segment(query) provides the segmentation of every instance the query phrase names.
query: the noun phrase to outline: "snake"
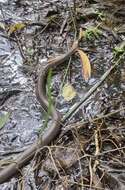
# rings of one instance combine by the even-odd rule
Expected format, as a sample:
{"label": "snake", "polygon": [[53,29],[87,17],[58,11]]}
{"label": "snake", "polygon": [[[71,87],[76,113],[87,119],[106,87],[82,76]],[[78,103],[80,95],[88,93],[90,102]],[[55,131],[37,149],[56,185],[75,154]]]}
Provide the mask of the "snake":
{"label": "snake", "polygon": [[[51,106],[52,126],[47,128],[44,133],[32,146],[27,148],[23,153],[19,154],[17,158],[10,164],[0,171],[0,184],[1,184],[7,181],[20,172],[20,169],[29,163],[29,162],[34,156],[37,150],[41,149],[40,148],[50,144],[57,136],[60,133],[61,129],[61,116],[60,114],[52,104]],[[46,90],[46,85],[48,73],[50,69],[54,69],[55,67],[59,66],[63,63],[77,50],[78,46],[78,40],[76,40],[73,44],[71,48],[67,52],[48,61],[48,63],[44,68],[41,66],[38,76],[38,78],[36,86],[36,95],[40,104],[43,108],[43,109],[47,111],[49,106],[48,97],[47,99]]]}

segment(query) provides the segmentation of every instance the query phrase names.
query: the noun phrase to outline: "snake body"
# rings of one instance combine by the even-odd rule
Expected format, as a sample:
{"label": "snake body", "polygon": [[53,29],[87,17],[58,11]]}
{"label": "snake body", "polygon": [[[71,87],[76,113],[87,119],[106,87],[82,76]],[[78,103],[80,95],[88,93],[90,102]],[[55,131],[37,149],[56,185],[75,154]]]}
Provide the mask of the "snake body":
{"label": "snake body", "polygon": [[[49,69],[56,67],[59,65],[60,65],[70,57],[74,52],[78,46],[78,41],[75,41],[71,49],[66,54],[59,56],[54,59],[49,61],[47,65],[44,69],[44,71],[42,67],[39,73],[37,85],[37,89],[36,94],[41,105],[47,112],[49,105],[46,95],[46,81]],[[53,125],[43,134],[42,139],[42,144],[46,145],[47,144],[48,144],[56,137],[59,132],[61,128],[60,126],[61,122],[61,117],[59,113],[52,104],[51,109],[52,117],[53,121]]]}
{"label": "snake body", "polygon": [[[60,126],[61,120],[61,118],[59,113],[54,106],[51,107],[52,119],[52,126],[47,129],[41,138],[25,151],[22,153],[18,155],[17,159],[13,160],[11,164],[7,166],[2,170],[0,172],[0,184],[5,182],[11,178],[17,173],[19,172],[21,168],[27,164],[33,157],[38,148],[40,147],[40,148],[46,145],[50,144],[50,142],[54,140],[54,139],[59,133],[61,129],[61,124]],[[54,60],[49,61],[47,65],[44,69],[42,67],[38,75],[38,81],[36,87],[36,94],[40,103],[41,106],[46,110],[47,110],[49,105],[46,94],[46,82],[49,69],[52,68],[56,67],[59,65],[60,65],[70,57],[76,50],[78,46],[78,41],[75,41],[71,49],[66,53],[53,59]]]}

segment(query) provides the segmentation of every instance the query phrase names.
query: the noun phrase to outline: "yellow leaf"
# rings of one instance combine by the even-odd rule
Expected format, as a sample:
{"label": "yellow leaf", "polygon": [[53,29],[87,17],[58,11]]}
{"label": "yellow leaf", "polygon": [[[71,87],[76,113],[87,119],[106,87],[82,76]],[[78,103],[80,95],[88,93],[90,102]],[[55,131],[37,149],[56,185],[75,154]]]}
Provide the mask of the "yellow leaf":
{"label": "yellow leaf", "polygon": [[15,32],[23,29],[26,27],[26,24],[22,23],[15,23],[17,24],[12,24],[9,28],[8,35],[10,35]]}
{"label": "yellow leaf", "polygon": [[62,95],[66,101],[70,101],[71,100],[76,96],[76,92],[72,85],[70,84],[65,84],[62,90]]}
{"label": "yellow leaf", "polygon": [[82,67],[83,68],[82,71],[83,76],[86,82],[88,81],[91,76],[91,67],[90,62],[88,57],[83,51],[78,49],[79,50],[77,50],[79,54],[81,59]]}

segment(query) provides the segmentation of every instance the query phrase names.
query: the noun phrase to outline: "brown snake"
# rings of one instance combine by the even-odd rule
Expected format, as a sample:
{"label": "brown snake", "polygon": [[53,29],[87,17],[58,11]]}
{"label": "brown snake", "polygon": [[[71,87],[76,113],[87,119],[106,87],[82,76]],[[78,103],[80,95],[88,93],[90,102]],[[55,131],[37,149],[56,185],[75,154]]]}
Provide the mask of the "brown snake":
{"label": "brown snake", "polygon": [[[9,165],[0,171],[0,184],[5,182],[11,178],[17,173],[21,171],[19,170],[24,166],[32,159],[36,152],[40,148],[51,143],[54,139],[59,133],[61,131],[61,127],[60,122],[61,124],[61,118],[59,113],[57,112],[55,107],[53,106],[51,107],[52,119],[53,123],[51,127],[48,128],[40,139],[25,151],[22,153],[18,155],[17,159],[16,159]],[[78,41],[75,41],[72,47],[68,52],[49,61],[47,65],[44,69],[42,67],[38,75],[38,80],[36,88],[36,94],[41,105],[45,110],[47,110],[49,105],[46,95],[46,82],[47,76],[49,69],[61,64],[69,58],[76,50],[78,46]]]}

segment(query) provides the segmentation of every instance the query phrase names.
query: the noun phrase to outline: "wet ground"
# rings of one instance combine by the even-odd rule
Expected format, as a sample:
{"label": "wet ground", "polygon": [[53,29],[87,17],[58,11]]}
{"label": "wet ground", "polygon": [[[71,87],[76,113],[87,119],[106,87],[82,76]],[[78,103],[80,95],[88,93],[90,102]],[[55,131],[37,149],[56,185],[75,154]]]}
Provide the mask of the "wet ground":
{"label": "wet ground", "polygon": [[[36,98],[35,89],[39,67],[43,64],[46,64],[46,59],[66,52],[73,41],[76,33],[78,34],[80,28],[88,32],[86,37],[82,39],[79,46],[86,52],[90,59],[92,70],[92,75],[88,83],[82,78],[80,61],[77,55],[72,57],[69,71],[65,81],[71,83],[77,92],[77,96],[71,101],[67,103],[59,93],[59,89],[62,83],[66,68],[66,64],[62,68],[58,68],[52,80],[53,94],[59,111],[64,115],[69,111],[74,104],[79,102],[82,97],[99,81],[101,77],[120,57],[125,50],[118,51],[125,40],[125,5],[123,0],[118,5],[112,1],[104,1],[103,3],[95,1],[63,1],[59,0],[51,1],[52,0],[40,1],[16,1],[12,0],[1,3],[0,24],[0,116],[2,117],[8,113],[10,113],[9,119],[0,131],[0,163],[2,166],[3,158],[6,161],[23,151],[38,138],[38,132],[45,122],[45,114]],[[0,190],[19,189],[114,189],[125,189],[125,134],[124,121],[125,113],[124,109],[125,103],[125,72],[124,57],[120,60],[120,64],[108,78],[87,101],[85,106],[81,106],[78,112],[66,122],[62,136],[57,140],[55,147],[52,147],[44,152],[45,158],[38,156],[38,158],[25,168],[22,172],[24,179],[18,176],[7,183],[0,185]],[[9,35],[11,25],[18,23],[27,23],[23,30],[15,30]],[[99,116],[103,118],[99,120],[91,121]],[[69,123],[72,124],[70,129],[66,127]],[[81,125],[81,120],[87,123]],[[119,110],[116,115],[112,113]],[[104,115],[107,115],[105,119]]]}

